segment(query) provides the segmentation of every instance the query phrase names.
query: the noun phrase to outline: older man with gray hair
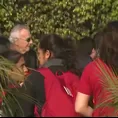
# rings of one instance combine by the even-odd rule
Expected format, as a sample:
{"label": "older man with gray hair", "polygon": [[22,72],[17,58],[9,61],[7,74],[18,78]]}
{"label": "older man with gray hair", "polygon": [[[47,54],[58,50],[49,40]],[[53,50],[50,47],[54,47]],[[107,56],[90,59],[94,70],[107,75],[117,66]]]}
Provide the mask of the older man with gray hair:
{"label": "older man with gray hair", "polygon": [[22,54],[27,53],[25,52],[29,51],[30,47],[33,42],[32,41],[30,32],[29,28],[25,25],[21,24],[17,24],[19,25],[14,26],[10,33],[9,40],[11,44],[10,45],[10,49],[14,50]]}

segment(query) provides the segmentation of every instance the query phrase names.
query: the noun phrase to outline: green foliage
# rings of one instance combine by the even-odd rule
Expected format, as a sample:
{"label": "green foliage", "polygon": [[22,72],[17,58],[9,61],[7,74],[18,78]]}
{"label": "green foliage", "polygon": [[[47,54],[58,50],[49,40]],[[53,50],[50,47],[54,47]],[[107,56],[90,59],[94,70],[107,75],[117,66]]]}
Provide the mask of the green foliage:
{"label": "green foliage", "polygon": [[117,20],[118,18],[118,0],[53,0],[5,0],[1,0],[0,11],[1,32],[5,35],[9,36],[9,32],[16,22],[24,22],[26,23],[30,26],[32,35],[36,38],[37,34],[50,33],[55,33],[59,34],[63,36],[68,35],[70,35],[77,39],[79,39],[85,36],[91,36],[100,28],[105,25],[108,21],[113,20]]}

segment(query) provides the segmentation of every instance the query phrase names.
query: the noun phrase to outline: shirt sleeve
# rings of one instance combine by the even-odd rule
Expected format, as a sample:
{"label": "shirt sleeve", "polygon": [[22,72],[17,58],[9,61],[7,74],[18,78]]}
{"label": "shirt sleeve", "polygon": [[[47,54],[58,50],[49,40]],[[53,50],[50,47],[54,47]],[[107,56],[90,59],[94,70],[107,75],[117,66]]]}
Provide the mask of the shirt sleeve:
{"label": "shirt sleeve", "polygon": [[90,76],[92,71],[92,67],[91,63],[87,65],[84,70],[80,80],[79,85],[78,92],[80,92],[84,94],[91,95],[92,94],[91,83],[91,79],[90,81],[91,77],[92,76]]}

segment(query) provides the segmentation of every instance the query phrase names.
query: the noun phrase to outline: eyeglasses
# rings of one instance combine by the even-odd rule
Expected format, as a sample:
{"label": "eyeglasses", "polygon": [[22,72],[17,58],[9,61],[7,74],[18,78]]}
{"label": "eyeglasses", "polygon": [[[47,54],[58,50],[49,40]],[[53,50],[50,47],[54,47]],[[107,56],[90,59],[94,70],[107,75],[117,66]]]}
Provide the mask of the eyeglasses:
{"label": "eyeglasses", "polygon": [[33,39],[30,38],[27,38],[26,41],[29,42]]}

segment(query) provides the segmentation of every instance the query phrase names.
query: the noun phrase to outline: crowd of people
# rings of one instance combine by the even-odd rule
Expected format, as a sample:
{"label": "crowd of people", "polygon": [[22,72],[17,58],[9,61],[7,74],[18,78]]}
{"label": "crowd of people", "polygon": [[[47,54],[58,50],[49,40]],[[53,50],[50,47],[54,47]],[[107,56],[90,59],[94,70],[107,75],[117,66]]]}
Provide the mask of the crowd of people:
{"label": "crowd of people", "polygon": [[[15,73],[9,73],[9,79],[15,80],[18,84],[17,90],[29,96],[35,100],[35,102],[31,102],[30,100],[19,98],[17,95],[16,98],[22,110],[22,113],[19,107],[10,108],[14,117],[23,117],[21,116],[30,117],[47,117],[45,116],[54,117],[62,116],[69,117],[89,117],[110,116],[117,115],[113,112],[115,111],[113,107],[109,107],[103,106],[99,108],[96,108],[97,105],[101,104],[101,100],[103,101],[105,100],[107,91],[105,91],[100,81],[102,77],[100,70],[96,69],[97,67],[96,62],[101,62],[107,71],[113,68],[116,72],[117,76],[118,72],[118,21],[111,21],[99,31],[96,34],[93,39],[86,37],[80,40],[74,40],[69,37],[62,37],[56,34],[45,34],[41,36],[38,40],[40,42],[36,51],[30,48],[33,43],[32,37],[29,28],[23,24],[19,24],[15,26],[11,31],[9,37],[0,36],[0,55],[12,62],[16,66],[10,71],[14,72],[18,72],[17,68],[21,71],[23,76],[19,76]],[[4,88],[9,85],[9,81],[5,87],[4,84],[1,80],[1,84]],[[2,100],[1,107],[4,102]]]}

